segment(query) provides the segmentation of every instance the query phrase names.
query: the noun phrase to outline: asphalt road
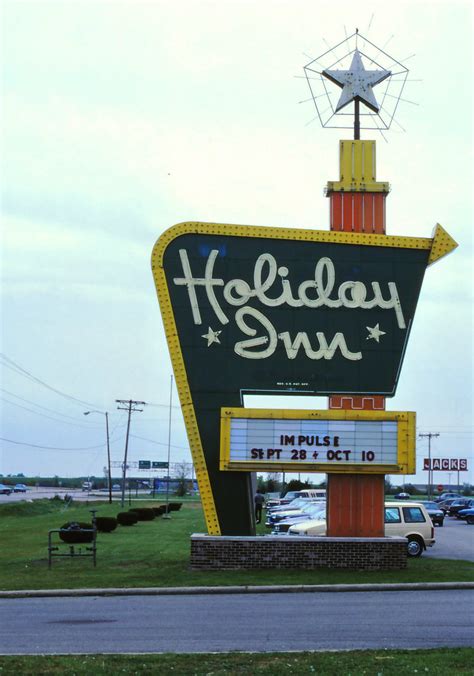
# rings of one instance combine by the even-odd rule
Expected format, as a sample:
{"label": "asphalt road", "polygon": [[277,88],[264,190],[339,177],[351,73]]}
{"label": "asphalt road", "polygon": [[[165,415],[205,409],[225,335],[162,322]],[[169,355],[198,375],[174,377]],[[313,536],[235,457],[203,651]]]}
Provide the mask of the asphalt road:
{"label": "asphalt road", "polygon": [[465,560],[474,562],[474,525],[469,525],[463,520],[446,516],[443,527],[435,527],[435,545],[424,552],[421,556],[431,558],[440,558]]}
{"label": "asphalt road", "polygon": [[190,652],[342,650],[347,649],[458,647],[472,645],[474,633],[474,591],[443,591],[363,592],[225,595],[9,599],[0,601],[0,653],[9,654]]}

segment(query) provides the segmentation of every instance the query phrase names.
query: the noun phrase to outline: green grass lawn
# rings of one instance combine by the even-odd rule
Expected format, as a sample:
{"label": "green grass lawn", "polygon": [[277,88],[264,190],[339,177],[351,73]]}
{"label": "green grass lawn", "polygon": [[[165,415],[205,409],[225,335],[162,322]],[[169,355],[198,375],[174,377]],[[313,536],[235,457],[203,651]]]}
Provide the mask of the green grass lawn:
{"label": "green grass lawn", "polygon": [[180,676],[218,676],[237,674],[253,674],[275,676],[282,674],[316,674],[320,676],[397,676],[416,673],[431,676],[446,676],[446,674],[473,675],[474,648],[455,649],[364,651],[248,654],[239,653],[185,655],[90,655],[68,656],[0,656],[0,670],[2,674],[33,674],[37,675],[64,674],[112,674],[121,673],[138,675],[155,674],[176,674]]}
{"label": "green grass lawn", "polygon": [[[409,560],[407,570],[380,572],[334,570],[327,569],[307,571],[293,570],[235,571],[193,571],[189,570],[190,534],[206,531],[200,502],[187,500],[179,512],[172,512],[169,520],[159,518],[130,527],[119,527],[113,533],[99,533],[97,538],[98,556],[97,568],[93,568],[91,559],[53,559],[52,569],[48,571],[47,556],[47,535],[49,529],[58,528],[68,521],[90,521],[89,506],[77,503],[68,507],[61,501],[44,500],[32,502],[12,503],[0,506],[0,590],[33,589],[165,586],[293,584],[319,584],[385,582],[454,581],[471,581],[474,577],[474,562],[422,558]],[[105,503],[97,505],[99,516],[116,515],[121,507]],[[261,533],[268,532],[261,523],[259,527]],[[139,501],[140,506],[144,506],[144,501]]]}

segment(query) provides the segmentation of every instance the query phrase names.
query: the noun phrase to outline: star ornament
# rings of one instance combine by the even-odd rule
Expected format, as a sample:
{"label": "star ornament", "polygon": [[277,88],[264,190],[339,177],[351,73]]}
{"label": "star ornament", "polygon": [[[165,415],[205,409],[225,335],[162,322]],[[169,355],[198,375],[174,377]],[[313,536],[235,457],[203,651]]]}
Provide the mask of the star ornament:
{"label": "star ornament", "polygon": [[336,107],[336,113],[353,101],[359,100],[375,113],[379,112],[380,108],[374,95],[372,88],[384,80],[391,75],[391,71],[383,70],[366,70],[362,61],[360,52],[356,49],[354,52],[351,65],[348,70],[327,70],[321,71],[323,75],[335,84],[342,88],[342,92]]}
{"label": "star ornament", "polygon": [[217,343],[220,344],[221,340],[217,337],[220,335],[221,331],[215,331],[210,328],[212,327],[208,327],[208,333],[201,336],[207,340],[207,347],[210,347],[213,343]]}
{"label": "star ornament", "polygon": [[386,332],[380,330],[379,326],[379,322],[373,327],[369,327],[367,326],[366,328],[369,332],[369,334],[366,339],[366,340],[373,339],[378,343],[380,342],[380,338],[382,335],[386,335]]}

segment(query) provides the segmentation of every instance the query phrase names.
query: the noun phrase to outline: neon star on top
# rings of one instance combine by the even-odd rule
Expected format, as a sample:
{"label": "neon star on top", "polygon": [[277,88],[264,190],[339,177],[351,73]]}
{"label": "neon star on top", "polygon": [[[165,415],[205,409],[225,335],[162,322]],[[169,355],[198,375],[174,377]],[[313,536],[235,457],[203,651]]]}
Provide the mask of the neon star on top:
{"label": "neon star on top", "polygon": [[354,52],[351,65],[348,70],[327,70],[321,71],[323,75],[337,85],[342,88],[342,92],[336,107],[336,113],[353,101],[360,101],[377,114],[380,108],[374,95],[372,88],[384,80],[391,75],[391,71],[383,70],[366,70],[362,61],[360,53],[357,49]]}

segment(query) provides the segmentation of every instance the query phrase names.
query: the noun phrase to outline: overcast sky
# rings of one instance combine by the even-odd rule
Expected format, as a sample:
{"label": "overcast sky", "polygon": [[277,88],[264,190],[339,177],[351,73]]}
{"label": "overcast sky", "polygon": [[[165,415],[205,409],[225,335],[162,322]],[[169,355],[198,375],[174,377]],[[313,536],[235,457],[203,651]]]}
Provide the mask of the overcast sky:
{"label": "overcast sky", "polygon": [[[357,28],[410,69],[410,78],[387,141],[372,132],[362,138],[377,138],[377,178],[391,183],[387,204],[388,234],[429,237],[439,221],[460,245],[456,251],[427,270],[396,397],[388,401],[389,410],[416,410],[418,432],[440,432],[432,442],[432,457],[468,458],[470,471],[460,478],[474,484],[472,440],[472,21],[471,2],[389,2],[241,1],[164,0],[160,2],[2,2],[2,245],[1,472],[49,475],[102,475],[106,458],[104,417],[82,413],[93,408],[110,413],[113,461],[121,461],[124,444],[126,414],[116,410],[115,398],[150,402],[132,421],[130,459],[166,460],[171,367],[150,268],[151,248],[164,229],[183,220],[328,229],[328,201],[323,192],[326,181],[338,179],[338,141],[351,133],[320,128],[311,102],[302,69],[308,62]],[[175,391],[172,424],[172,462],[191,459]],[[419,438],[417,481],[427,480],[420,468],[428,440]],[[435,473],[435,483],[457,478]]]}

